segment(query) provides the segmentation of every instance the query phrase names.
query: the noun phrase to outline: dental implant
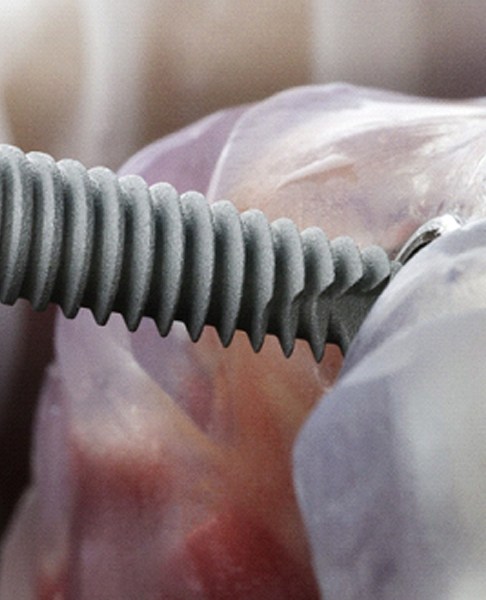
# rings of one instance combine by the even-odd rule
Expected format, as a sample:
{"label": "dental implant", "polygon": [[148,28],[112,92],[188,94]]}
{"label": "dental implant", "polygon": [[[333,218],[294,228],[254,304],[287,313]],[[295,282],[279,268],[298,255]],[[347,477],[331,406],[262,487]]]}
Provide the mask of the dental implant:
{"label": "dental implant", "polygon": [[117,177],[105,167],[87,170],[73,159],[56,162],[44,153],[25,154],[15,147],[0,145],[0,302],[12,305],[19,297],[28,299],[36,311],[44,310],[50,302],[58,304],[67,318],[74,318],[81,307],[90,308],[98,325],[104,325],[112,312],[121,313],[129,330],[136,330],[143,315],[154,319],[161,335],[167,335],[174,320],[184,322],[192,340],[197,341],[205,325],[214,325],[224,346],[229,345],[237,328],[246,331],[254,350],[259,351],[267,334],[277,335],[285,355],[290,356],[297,338],[307,339],[317,361],[322,358],[326,343],[336,343],[345,351],[371,307],[401,265],[390,260],[383,249],[375,245],[361,251],[349,236],[331,240],[316,226],[299,232],[291,220],[283,218],[270,223],[259,209],[241,213],[227,200],[209,205],[203,195],[191,191],[180,196],[170,184],[160,183],[150,187],[138,176]]}

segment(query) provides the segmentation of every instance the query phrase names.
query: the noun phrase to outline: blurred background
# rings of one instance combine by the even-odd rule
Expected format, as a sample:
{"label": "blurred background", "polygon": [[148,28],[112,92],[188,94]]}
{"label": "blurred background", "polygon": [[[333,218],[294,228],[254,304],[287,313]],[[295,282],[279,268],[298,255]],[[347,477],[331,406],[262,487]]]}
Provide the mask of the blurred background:
{"label": "blurred background", "polygon": [[[78,158],[88,166],[102,164],[115,169],[145,144],[222,107],[254,101],[291,86],[340,80],[419,95],[452,98],[486,95],[486,1],[480,0],[264,0],[0,0],[0,142],[18,145],[25,151],[40,150],[62,157]],[[38,315],[19,302],[14,308],[0,308],[0,447],[0,530],[27,476],[28,450],[25,441],[30,435],[31,415],[45,365],[52,353],[51,335],[52,313]]]}
{"label": "blurred background", "polygon": [[486,95],[486,2],[480,0],[227,0],[0,0],[0,138],[28,149],[42,149],[57,156],[77,157],[89,165],[100,163],[116,168],[135,150],[154,139],[219,108],[258,99],[290,86],[340,80],[428,96],[457,97]]}

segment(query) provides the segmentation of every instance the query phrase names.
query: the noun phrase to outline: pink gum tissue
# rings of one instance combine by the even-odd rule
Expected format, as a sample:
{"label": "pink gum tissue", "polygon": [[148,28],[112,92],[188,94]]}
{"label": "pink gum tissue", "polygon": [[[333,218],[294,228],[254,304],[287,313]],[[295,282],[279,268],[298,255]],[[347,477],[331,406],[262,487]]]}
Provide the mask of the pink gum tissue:
{"label": "pink gum tissue", "polygon": [[[426,366],[455,372],[447,348],[448,329],[440,329],[438,352],[427,362],[434,343],[427,330],[435,310],[447,313],[450,298],[461,319],[471,297],[481,299],[481,287],[471,296],[471,282],[461,274],[482,235],[474,223],[485,215],[482,163],[485,152],[486,107],[483,101],[439,102],[344,85],[296,88],[240,109],[222,111],[144,149],[123,166],[122,173],[136,172],[152,182],[170,180],[181,192],[196,186],[212,201],[229,197],[239,209],[260,208],[272,219],[290,216],[300,228],[319,225],[332,237],[347,233],[362,246],[378,242],[392,256],[419,224],[442,212],[458,213],[469,223],[453,247],[445,246],[433,280],[429,262],[413,259],[364,325],[340,375],[342,357],[332,346],[318,365],[306,346],[299,344],[290,360],[284,359],[275,339],[268,338],[260,354],[254,354],[245,336],[238,334],[226,350],[210,328],[195,345],[178,325],[165,340],[147,319],[133,336],[115,316],[101,329],[85,311],[72,322],[58,316],[55,337],[55,360],[46,371],[36,418],[32,455],[32,480],[4,538],[0,570],[1,599],[70,597],[82,598],[315,598],[321,593],[342,599],[387,597],[406,584],[426,597],[432,581],[439,591],[449,586],[445,568],[455,555],[438,565],[431,581],[409,579],[412,543],[418,530],[425,561],[434,556],[434,526],[449,515],[460,515],[455,524],[474,567],[481,564],[480,545],[465,543],[476,530],[467,523],[468,503],[432,513],[422,507],[428,493],[442,503],[448,488],[427,487],[427,469],[422,472],[423,444],[440,411],[441,392],[421,420],[420,401],[394,412],[398,396],[381,393],[383,381],[397,381],[397,393],[414,394],[420,380],[428,394],[436,379],[429,379]],[[427,324],[419,367],[423,381],[407,370],[416,337],[403,355],[395,349],[385,361],[373,358],[384,340],[407,335],[407,309],[414,323]],[[479,408],[464,395],[464,430],[474,434],[467,444],[457,427],[450,439],[461,451],[450,455],[462,465],[481,439],[466,425]],[[389,516],[377,527],[366,500],[380,494]],[[473,459],[470,474],[453,471],[461,490],[467,491],[477,472]],[[437,430],[445,432],[433,448],[443,448],[454,407]],[[363,384],[355,388],[353,376],[361,361],[366,365]],[[359,556],[361,578],[353,589],[355,556]],[[343,539],[334,525],[341,516],[348,525]],[[384,525],[396,523],[402,528],[402,538]],[[438,472],[447,477],[452,464],[444,462]],[[448,261],[457,254],[460,262],[451,270]],[[403,378],[393,379],[395,370],[404,367]],[[404,429],[392,426],[398,414]],[[296,437],[300,436],[293,464],[292,454]],[[318,502],[323,489],[330,502]],[[481,585],[476,578],[463,585]]]}

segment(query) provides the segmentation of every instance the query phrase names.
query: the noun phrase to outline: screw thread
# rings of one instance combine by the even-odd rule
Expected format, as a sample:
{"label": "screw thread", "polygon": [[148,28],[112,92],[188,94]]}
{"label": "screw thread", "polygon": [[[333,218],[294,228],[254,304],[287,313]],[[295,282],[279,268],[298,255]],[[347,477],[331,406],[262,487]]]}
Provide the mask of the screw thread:
{"label": "screw thread", "polygon": [[229,344],[236,329],[245,329],[255,350],[259,350],[267,333],[276,334],[286,355],[290,355],[297,337],[307,339],[317,360],[321,359],[326,342],[338,343],[345,350],[369,308],[398,267],[377,245],[361,252],[350,238],[344,237],[329,241],[321,229],[314,227],[299,233],[292,221],[281,218],[270,224],[260,210],[250,210],[240,214],[230,202],[224,201],[209,205],[203,195],[191,191],[180,196],[172,186],[163,182],[150,187],[138,176],[117,177],[108,168],[85,169],[78,161],[64,160],[57,163],[42,152],[26,154],[11,146],[0,146],[0,301],[12,305],[19,296],[28,299],[35,310],[44,310],[50,301],[59,304],[67,318],[73,318],[82,306],[90,308],[98,324],[104,324],[113,310],[122,314],[130,331],[136,329],[143,315],[154,319],[162,336],[167,334],[174,320],[184,321],[192,340],[197,340],[205,324],[214,325],[224,346]]}

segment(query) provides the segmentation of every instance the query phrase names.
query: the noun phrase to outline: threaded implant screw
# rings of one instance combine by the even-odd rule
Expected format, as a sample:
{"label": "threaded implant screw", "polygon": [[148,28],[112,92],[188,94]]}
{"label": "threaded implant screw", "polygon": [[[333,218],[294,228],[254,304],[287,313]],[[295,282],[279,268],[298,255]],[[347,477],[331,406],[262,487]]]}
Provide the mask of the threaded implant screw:
{"label": "threaded implant screw", "polygon": [[117,177],[107,168],[86,169],[75,160],[54,161],[49,155],[35,152],[27,155],[16,148],[4,145],[0,147],[0,302],[12,305],[20,296],[29,300],[35,310],[44,310],[51,301],[59,305],[67,318],[74,318],[81,306],[90,308],[97,323],[104,324],[113,310],[122,314],[129,330],[136,330],[143,315],[154,318],[161,335],[167,335],[175,319],[184,322],[193,341],[198,340],[204,325],[214,325],[224,346],[229,345],[236,329],[245,330],[255,351],[259,350],[267,333],[276,335],[286,356],[290,355],[297,337],[308,341],[316,359],[321,360],[326,342],[338,343],[345,351],[368,311],[399,266],[377,245],[360,251],[351,238],[341,237],[330,242],[322,230],[314,226],[299,233],[293,221],[283,218],[270,224],[260,210],[249,210],[241,214],[226,200],[209,205],[203,195],[191,191],[180,196],[172,186],[163,182],[150,187],[138,176]]}

